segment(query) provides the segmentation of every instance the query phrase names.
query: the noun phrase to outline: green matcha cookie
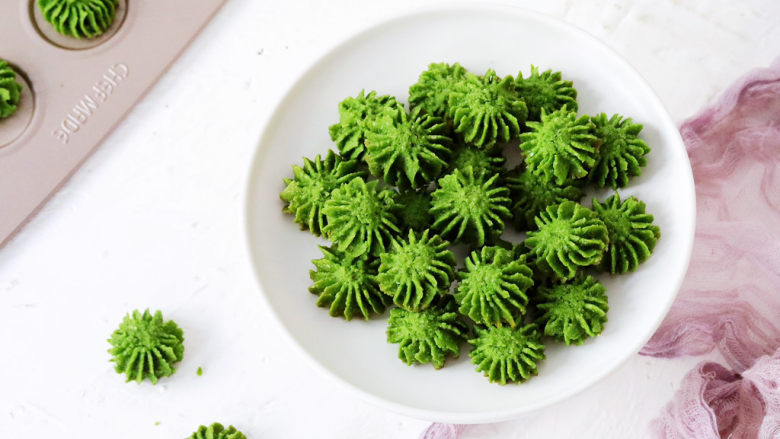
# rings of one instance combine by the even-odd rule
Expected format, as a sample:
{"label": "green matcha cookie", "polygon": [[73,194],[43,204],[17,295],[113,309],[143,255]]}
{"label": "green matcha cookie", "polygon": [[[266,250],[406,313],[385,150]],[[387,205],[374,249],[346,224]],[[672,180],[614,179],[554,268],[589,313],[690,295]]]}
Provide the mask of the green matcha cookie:
{"label": "green matcha cookie", "polygon": [[412,190],[403,191],[397,196],[396,201],[398,208],[396,214],[399,220],[400,225],[406,230],[411,229],[420,232],[430,227],[433,222],[433,217],[430,213],[431,203],[431,195],[424,189]]}
{"label": "green matcha cookie", "polygon": [[470,146],[461,142],[452,150],[452,157],[449,164],[449,173],[457,169],[462,173],[466,171],[466,168],[470,167],[478,172],[486,172],[490,174],[502,174],[505,170],[503,167],[505,160],[501,153],[500,148],[478,148]]}
{"label": "green matcha cookie", "polygon": [[625,119],[617,113],[608,119],[605,112],[591,118],[593,126],[593,133],[600,145],[595,163],[589,175],[590,180],[599,187],[609,186],[615,189],[626,186],[631,177],[641,175],[641,168],[646,165],[646,156],[650,151],[649,146],[637,136],[644,126],[634,123],[631,118]]}
{"label": "green matcha cookie", "polygon": [[537,257],[527,245],[523,241],[510,248],[513,254],[513,257],[519,262],[526,265],[532,272],[532,278],[535,288],[552,284],[557,278],[550,268],[542,261],[540,262]]}
{"label": "green matcha cookie", "polygon": [[601,266],[613,274],[621,274],[636,270],[637,266],[649,258],[660,235],[660,229],[653,224],[653,216],[645,212],[645,203],[632,196],[621,203],[619,195],[615,194],[605,200],[602,205],[597,199],[593,199],[593,209],[596,214],[606,225],[609,237],[609,245]]}
{"label": "green matcha cookie", "polygon": [[503,79],[499,78],[493,70],[488,70],[483,77],[479,77],[469,73],[462,82],[449,97],[449,115],[453,120],[455,131],[462,136],[465,141],[471,143],[477,147],[488,148],[499,142],[507,142],[518,136],[521,125],[525,122],[528,112],[525,102],[515,93],[514,80],[511,75]]}
{"label": "green matcha cookie", "polygon": [[363,177],[367,173],[357,170],[357,161],[351,160],[345,160],[329,149],[324,161],[318,154],[313,161],[305,158],[303,167],[293,166],[293,179],[283,179],[286,186],[279,197],[288,204],[282,209],[286,213],[294,215],[294,221],[300,225],[301,229],[308,229],[316,236],[320,235],[326,223],[326,218],[323,211],[325,203],[329,198],[332,191],[341,185],[350,181],[356,177]]}
{"label": "green matcha cookie", "polygon": [[539,121],[543,110],[548,114],[565,107],[574,112],[578,110],[576,98],[578,93],[573,87],[571,81],[564,81],[560,72],[545,71],[540,74],[538,67],[532,66],[530,75],[525,79],[520,71],[515,81],[515,87],[518,94],[525,102],[528,108],[528,120]]}
{"label": "green matcha cookie", "polygon": [[439,176],[447,166],[446,160],[449,156],[453,141],[448,135],[449,129],[442,119],[415,110],[410,116],[404,112],[396,117],[384,116],[369,128],[365,136],[366,153],[364,158],[372,174],[383,179],[388,184],[405,188],[417,188],[425,186]]}
{"label": "green matcha cookie", "polygon": [[38,5],[45,20],[51,24],[58,33],[79,39],[86,38],[94,38],[103,34],[112,24],[115,18],[118,6],[118,0],[38,0]]}
{"label": "green matcha cookie", "polygon": [[508,382],[521,383],[538,374],[538,363],[545,358],[544,351],[544,346],[541,341],[541,335],[534,324],[515,328],[506,326],[502,327],[476,328],[477,338],[468,341],[475,348],[470,352],[471,362],[477,366],[476,370],[483,373],[491,382],[503,385]]}
{"label": "green matcha cookie", "polygon": [[508,174],[505,180],[510,192],[512,203],[511,209],[516,225],[523,230],[533,230],[537,228],[534,219],[546,206],[560,203],[567,200],[578,201],[584,196],[584,192],[573,182],[566,182],[562,185],[557,185],[553,180],[547,180],[542,176],[529,172],[521,165],[516,168]]}
{"label": "green matcha cookie", "polygon": [[444,63],[432,63],[420,76],[417,83],[411,86],[409,90],[409,103],[412,108],[419,108],[431,115],[442,117],[446,117],[448,112],[448,101],[450,95],[465,77],[467,73],[465,69],[457,63],[451,65]]}
{"label": "green matcha cookie", "polygon": [[331,316],[338,317],[343,316],[348,322],[355,314],[367,320],[373,314],[382,314],[385,309],[385,296],[380,292],[376,277],[378,265],[378,260],[369,256],[365,253],[356,255],[320,246],[324,258],[312,261],[316,269],[310,271],[310,277],[314,284],[308,290],[318,296],[317,306],[329,307]]}
{"label": "green matcha cookie", "polygon": [[160,377],[171,376],[176,370],[172,365],[182,360],[184,350],[183,339],[183,332],[174,321],[163,321],[163,317],[160,311],[155,312],[153,316],[148,309],[142,313],[137,310],[125,316],[119,327],[108,340],[112,347],[108,352],[112,354],[112,360],[115,364],[115,370],[126,375],[128,381],[134,380],[140,383],[144,379],[148,379],[155,385]]}
{"label": "green matcha cookie", "polygon": [[571,283],[554,285],[548,288],[543,287],[538,289],[534,302],[541,314],[537,321],[544,329],[544,334],[565,342],[567,345],[574,344],[582,344],[586,338],[596,336],[602,332],[604,323],[607,321],[608,301],[605,288],[590,276],[579,275]]}
{"label": "green matcha cookie", "polygon": [[338,109],[340,117],[340,122],[329,127],[330,138],[337,144],[338,149],[342,155],[351,159],[361,159],[365,151],[365,136],[369,129],[383,117],[388,117],[395,120],[405,113],[403,106],[393,97],[387,95],[377,96],[374,90],[366,95],[362,90],[357,97],[348,97],[339,104]]}
{"label": "green matcha cookie", "polygon": [[416,311],[428,308],[437,296],[447,292],[454,277],[455,258],[452,252],[448,249],[449,242],[443,240],[437,235],[430,236],[427,229],[419,235],[410,229],[407,240],[394,240],[389,251],[380,255],[381,263],[379,267],[379,273],[377,277],[381,291],[392,297],[395,304],[407,310]]}
{"label": "green matcha cookie", "polygon": [[384,251],[395,234],[400,232],[394,212],[397,207],[395,200],[397,193],[392,190],[378,188],[378,181],[371,181],[367,183],[360,177],[355,177],[350,181],[333,190],[330,197],[325,203],[323,210],[327,223],[323,230],[328,239],[336,244],[336,248],[340,251],[360,252],[367,251],[373,254],[378,254]]}
{"label": "green matcha cookie", "polygon": [[0,58],[0,120],[12,116],[17,110],[21,98],[22,86],[16,79],[16,73],[10,65],[4,60]]}
{"label": "green matcha cookie", "polygon": [[500,235],[504,228],[504,219],[510,217],[509,204],[510,206],[509,190],[499,184],[499,174],[490,175],[484,172],[476,172],[468,166],[465,171],[456,170],[439,180],[439,189],[433,192],[431,212],[435,219],[432,228],[454,242],[464,241],[480,246]]}
{"label": "green matcha cookie", "polygon": [[606,250],[609,241],[607,228],[594,212],[589,209],[571,201],[565,201],[559,204],[547,207],[536,219],[538,230],[529,232],[525,244],[537,258],[539,262],[544,262],[560,279],[567,280],[573,278],[579,268],[599,264]]}
{"label": "green matcha cookie", "polygon": [[532,272],[521,260],[516,258],[512,251],[497,247],[487,247],[474,251],[466,258],[465,269],[457,273],[460,282],[454,296],[459,306],[460,313],[470,317],[474,322],[488,326],[501,326],[505,323],[512,327],[521,322],[529,300],[525,291],[533,285]]}
{"label": "green matcha cookie", "polygon": [[525,161],[528,171],[540,176],[546,181],[554,181],[558,185],[564,185],[567,181],[582,178],[588,175],[588,170],[595,164],[597,155],[595,144],[597,138],[590,133],[592,124],[587,116],[577,117],[576,113],[565,108],[548,114],[543,110],[541,114],[541,122],[527,121],[529,131],[520,135],[521,142],[519,147],[525,152]]}
{"label": "green matcha cookie", "polygon": [[465,338],[466,328],[458,319],[458,315],[453,306],[447,306],[435,305],[427,309],[417,312],[394,307],[390,312],[390,317],[388,321],[387,338],[388,343],[399,343],[399,358],[408,365],[432,363],[435,369],[443,367],[447,357],[452,356],[457,357],[460,352],[460,345]]}
{"label": "green matcha cookie", "polygon": [[197,431],[192,434],[188,439],[247,439],[245,435],[234,427],[232,425],[226,428],[219,423],[214,423],[209,426],[200,426]]}

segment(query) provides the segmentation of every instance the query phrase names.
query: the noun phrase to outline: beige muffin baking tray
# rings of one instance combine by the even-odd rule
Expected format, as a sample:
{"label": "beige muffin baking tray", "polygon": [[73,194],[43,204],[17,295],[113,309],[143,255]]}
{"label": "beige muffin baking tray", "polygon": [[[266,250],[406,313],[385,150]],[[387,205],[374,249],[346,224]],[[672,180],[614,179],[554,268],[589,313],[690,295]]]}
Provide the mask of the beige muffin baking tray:
{"label": "beige muffin baking tray", "polygon": [[19,109],[12,117],[0,121],[0,245],[4,245],[8,240],[76,170],[132,107],[142,97],[226,0],[120,0],[115,21],[105,34],[96,39],[80,40],[60,35],[43,19],[34,0],[0,0],[0,58],[7,60],[18,73],[17,77],[24,87]]}

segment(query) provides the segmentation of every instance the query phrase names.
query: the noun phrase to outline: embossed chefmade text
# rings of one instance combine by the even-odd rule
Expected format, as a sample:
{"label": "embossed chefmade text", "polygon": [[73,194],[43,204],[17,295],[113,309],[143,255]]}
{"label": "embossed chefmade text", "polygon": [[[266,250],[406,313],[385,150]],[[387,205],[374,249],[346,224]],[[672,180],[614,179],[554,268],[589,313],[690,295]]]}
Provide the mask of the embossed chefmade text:
{"label": "embossed chefmade text", "polygon": [[107,101],[114,91],[129,74],[129,69],[127,65],[122,63],[117,63],[109,67],[99,80],[95,82],[91,89],[73,106],[57,128],[50,133],[63,144],[67,144],[70,140],[72,135],[78,132],[100,106]]}

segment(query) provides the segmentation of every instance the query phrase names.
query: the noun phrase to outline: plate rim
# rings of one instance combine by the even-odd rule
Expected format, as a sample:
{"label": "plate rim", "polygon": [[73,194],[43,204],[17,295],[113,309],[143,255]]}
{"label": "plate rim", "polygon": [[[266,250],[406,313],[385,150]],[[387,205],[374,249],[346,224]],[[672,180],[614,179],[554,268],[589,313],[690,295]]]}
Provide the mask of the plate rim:
{"label": "plate rim", "polygon": [[617,59],[645,90],[651,98],[651,102],[662,116],[659,126],[673,126],[675,135],[672,140],[672,148],[682,152],[688,181],[687,190],[690,201],[688,217],[690,221],[682,235],[688,240],[684,245],[684,260],[674,285],[673,292],[653,325],[631,350],[635,356],[652,336],[665,318],[678,295],[689,266],[693,249],[696,220],[696,196],[692,169],[687,151],[677,126],[656,92],[640,72],[619,53],[597,37],[573,24],[564,21],[556,17],[511,4],[464,2],[445,2],[404,10],[398,13],[375,20],[351,32],[310,59],[284,91],[273,103],[273,108],[263,124],[245,176],[243,201],[244,249],[267,314],[271,315],[276,329],[307,362],[315,370],[362,400],[399,414],[433,422],[472,424],[506,421],[569,399],[600,382],[628,361],[632,354],[601,370],[595,379],[571,387],[570,391],[541,399],[522,407],[471,413],[434,410],[409,406],[375,395],[343,378],[319,362],[295,337],[271,304],[256,262],[258,251],[252,247],[250,221],[253,189],[252,184],[258,171],[256,165],[267,150],[266,144],[271,128],[280,116],[280,109],[285,106],[309,72],[364,35],[378,31],[395,23],[422,15],[458,11],[502,12],[539,21],[591,41]]}

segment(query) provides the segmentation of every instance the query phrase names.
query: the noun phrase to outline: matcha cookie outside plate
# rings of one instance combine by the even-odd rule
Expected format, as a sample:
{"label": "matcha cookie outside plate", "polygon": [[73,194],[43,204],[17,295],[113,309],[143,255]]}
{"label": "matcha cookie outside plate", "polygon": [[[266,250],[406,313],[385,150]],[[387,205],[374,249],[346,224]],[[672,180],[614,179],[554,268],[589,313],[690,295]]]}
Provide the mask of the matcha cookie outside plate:
{"label": "matcha cookie outside plate", "polygon": [[45,20],[51,24],[56,31],[63,35],[79,39],[95,38],[103,34],[112,24],[115,18],[118,6],[118,0],[38,0],[38,5]]}
{"label": "matcha cookie outside plate", "polygon": [[115,364],[115,370],[126,375],[128,382],[134,380],[139,383],[145,379],[149,379],[153,385],[157,383],[159,378],[171,376],[176,370],[173,365],[182,360],[184,350],[183,339],[183,332],[175,322],[170,320],[164,321],[161,311],[156,311],[153,315],[148,309],[142,313],[137,310],[125,316],[118,329],[114,332],[109,340],[112,347],[109,351],[113,356],[112,360]]}
{"label": "matcha cookie outside plate", "polygon": [[0,120],[7,118],[16,113],[21,98],[22,86],[16,79],[16,73],[10,65],[4,60],[0,58]]}
{"label": "matcha cookie outside plate", "polygon": [[188,439],[248,439],[245,435],[234,427],[232,425],[226,428],[221,423],[214,423],[208,426],[200,426]]}

